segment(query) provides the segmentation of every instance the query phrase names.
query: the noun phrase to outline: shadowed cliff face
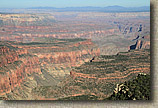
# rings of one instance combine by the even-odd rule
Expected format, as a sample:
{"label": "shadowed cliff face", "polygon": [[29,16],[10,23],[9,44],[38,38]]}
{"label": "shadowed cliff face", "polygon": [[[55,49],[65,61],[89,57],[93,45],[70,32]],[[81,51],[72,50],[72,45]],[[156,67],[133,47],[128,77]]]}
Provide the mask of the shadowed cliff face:
{"label": "shadowed cliff face", "polygon": [[129,50],[142,49],[150,49],[150,36],[142,36],[144,37],[139,37],[133,40],[135,40],[137,42],[133,45],[129,46]]}
{"label": "shadowed cliff face", "polygon": [[95,56],[101,55],[100,54],[100,50],[89,38],[88,40],[84,39],[60,39],[54,40],[51,38],[50,37],[48,41],[47,38],[45,38],[43,39],[44,43],[40,42],[41,40],[36,39],[35,41],[40,41],[36,43],[34,43],[16,44],[13,46],[27,50],[29,52],[34,55],[38,56],[39,59],[41,63],[41,65],[51,73],[56,75],[60,75],[59,74],[63,76],[66,74],[68,74],[72,67],[79,66],[83,63],[89,60]]}
{"label": "shadowed cliff face", "polygon": [[81,12],[76,13],[74,12],[70,13],[64,12],[53,12],[49,14],[0,14],[0,24],[1,22],[0,31],[0,40],[14,41],[23,42],[34,42],[37,37],[43,38],[41,37],[49,37],[62,39],[73,38],[82,38],[91,39],[99,46],[101,55],[102,54],[111,55],[116,54],[123,51],[128,51],[128,46],[134,44],[136,44],[132,40],[140,35],[142,36],[149,35],[150,35],[150,13],[148,12],[144,12],[122,13],[113,13]]}
{"label": "shadowed cliff face", "polygon": [[[5,97],[10,100],[31,99],[57,99],[72,96],[86,95],[87,94],[98,96],[99,99],[107,97],[112,91],[116,83],[125,81],[131,79],[141,72],[145,73],[149,73],[149,51],[143,51],[144,49],[150,47],[150,33],[149,12],[145,13],[140,12],[136,13],[89,13],[61,13],[41,14],[0,14],[0,79],[0,96]],[[134,49],[133,51],[126,53],[121,53],[115,56],[99,56],[100,54],[105,55],[111,55],[116,54],[121,51],[121,52],[130,50]],[[136,49],[141,49],[142,51],[135,51]],[[72,19],[71,15],[74,16]],[[130,45],[135,45],[130,47]]]}
{"label": "shadowed cliff face", "polygon": [[[68,75],[70,71],[73,67],[79,66],[85,62],[86,61],[88,61],[95,56],[99,56],[100,55],[100,51],[95,44],[93,44],[91,40],[81,39],[63,40],[55,39],[51,39],[50,37],[49,41],[43,39],[38,42],[32,43],[28,43],[6,42],[1,42],[0,53],[0,79],[1,77],[0,86],[0,91],[1,89],[0,95],[5,97],[9,99],[22,99],[22,98],[26,99],[22,96],[30,97],[28,96],[32,94],[27,95],[22,93],[23,94],[16,93],[19,95],[17,96],[16,97],[15,92],[19,92],[19,90],[21,90],[25,92],[28,92],[22,89],[26,88],[27,86],[29,90],[34,88],[28,87],[32,85],[34,87],[38,86],[55,85],[67,74]],[[31,84],[27,84],[29,80],[34,81],[33,85]]]}
{"label": "shadowed cliff face", "polygon": [[69,76],[61,82],[60,82],[56,88],[51,87],[47,87],[47,89],[45,86],[37,87],[33,89],[33,93],[35,94],[36,99],[46,99],[57,99],[61,98],[61,100],[65,98],[74,97],[86,95],[92,95],[98,97],[97,100],[101,100],[105,98],[106,98],[112,94],[114,89],[116,85],[117,84],[130,80],[136,77],[139,73],[143,73],[148,74],[150,73],[150,50],[144,49],[146,50],[132,50],[128,52],[123,52],[116,55],[106,56],[104,55],[98,56],[92,59],[91,62],[87,62],[78,67],[77,67],[70,72],[70,76]]}

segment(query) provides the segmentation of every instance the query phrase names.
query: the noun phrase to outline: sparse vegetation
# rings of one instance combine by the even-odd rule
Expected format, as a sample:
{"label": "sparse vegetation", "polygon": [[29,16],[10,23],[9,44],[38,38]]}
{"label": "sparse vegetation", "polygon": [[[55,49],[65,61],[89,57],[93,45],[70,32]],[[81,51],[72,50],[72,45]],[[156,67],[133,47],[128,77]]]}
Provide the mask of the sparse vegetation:
{"label": "sparse vegetation", "polygon": [[[150,62],[149,53],[151,53],[147,50],[140,50],[138,51],[134,51],[126,53],[123,53],[123,56],[121,52],[120,54],[113,56],[101,56],[97,57],[91,62],[87,62],[79,67],[78,67],[72,70],[77,73],[73,73],[71,77],[68,77],[61,82],[59,84],[57,87],[50,87],[46,90],[44,86],[34,89],[34,93],[36,93],[36,89],[39,90],[37,94],[42,96],[47,96],[47,98],[55,97],[56,98],[60,97],[59,101],[60,100],[89,100],[100,100],[107,99],[108,96],[112,95],[113,91],[115,88],[117,84],[121,84],[125,82],[127,83],[129,80],[131,81],[135,79],[137,75],[138,75],[138,78],[141,77],[141,80],[137,80],[134,82],[136,83],[130,82],[130,84],[132,84],[138,88],[137,93],[139,93],[139,85],[146,87],[142,89],[146,90],[151,88],[148,88],[149,84],[146,85],[144,84],[149,82],[145,82],[141,85],[140,83],[142,83],[144,79],[146,79],[150,82],[150,79],[143,77],[143,79],[140,75],[137,74],[142,73],[149,73]],[[141,56],[144,56],[144,62],[139,62],[138,58]],[[75,96],[70,96],[76,94],[81,94],[83,95]],[[113,59],[108,61],[107,61],[107,57],[111,59]],[[94,96],[88,95],[85,94],[94,94]],[[145,94],[145,93],[142,95],[150,95],[149,93]],[[42,93],[47,93],[44,95],[42,95]],[[135,93],[137,92],[135,91],[131,91]],[[145,101],[148,98],[144,98]],[[122,97],[120,100],[125,98]],[[140,99],[140,97],[137,98]]]}
{"label": "sparse vegetation", "polygon": [[[35,99],[78,100],[103,100],[112,94],[116,84],[121,84],[135,78],[140,73],[149,73],[150,69],[150,51],[146,50],[136,50],[125,52],[123,51],[128,51],[130,46],[135,44],[137,40],[143,40],[141,44],[137,47],[149,48],[150,44],[150,12],[117,13],[83,12],[54,12],[52,13],[46,9],[35,9],[33,14],[1,13],[0,20],[0,47],[3,53],[0,54],[0,75],[2,79],[0,86],[0,88],[4,95],[10,100],[19,99]],[[17,11],[27,13],[31,13],[33,9],[25,10],[8,9],[9,12]],[[99,53],[104,55],[98,57]],[[81,65],[85,60],[86,64]],[[43,14],[36,14],[42,12]],[[44,14],[47,12],[51,14]],[[72,72],[70,76],[70,72]]]}
{"label": "sparse vegetation", "polygon": [[123,86],[120,86],[120,90],[117,93],[115,92],[108,98],[104,100],[150,100],[150,77],[149,73],[148,75],[139,74],[135,79],[127,82],[124,82],[123,84],[119,84]]}
{"label": "sparse vegetation", "polygon": [[74,96],[65,98],[57,99],[60,100],[82,100],[80,101],[85,100],[98,100],[98,97],[93,95],[82,95],[80,96]]}

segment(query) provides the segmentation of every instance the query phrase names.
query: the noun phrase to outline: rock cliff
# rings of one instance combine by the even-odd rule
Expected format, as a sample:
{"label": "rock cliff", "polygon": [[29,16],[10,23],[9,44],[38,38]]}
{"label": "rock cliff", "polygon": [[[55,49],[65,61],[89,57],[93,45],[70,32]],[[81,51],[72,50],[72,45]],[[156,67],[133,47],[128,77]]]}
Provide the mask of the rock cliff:
{"label": "rock cliff", "polygon": [[136,43],[133,45],[129,46],[128,50],[129,48],[129,50],[140,49],[150,49],[150,36],[144,36],[140,38],[139,37],[133,40],[136,40]]}
{"label": "rock cliff", "polygon": [[4,95],[13,91],[15,87],[20,86],[23,81],[28,79],[26,78],[33,73],[41,74],[40,63],[38,57],[32,56],[27,56],[23,57],[24,53],[27,55],[27,53],[23,52],[23,54],[21,49],[20,52],[21,52],[20,54],[18,53],[19,51],[15,52],[17,51],[12,50],[7,47],[3,46],[5,47],[1,47],[1,56],[0,75],[1,80],[0,83],[0,88],[1,90],[0,95]]}
{"label": "rock cliff", "polygon": [[55,22],[55,18],[49,14],[0,14],[0,25],[3,26],[14,26],[12,27],[19,26],[37,26],[50,25],[50,22]]}
{"label": "rock cliff", "polygon": [[[50,87],[46,88],[45,90],[45,86],[37,87],[33,89],[33,93],[38,97],[35,98],[40,100],[39,96],[49,100],[50,99],[61,99],[61,100],[65,98],[78,96],[88,95],[92,95],[98,97],[98,100],[102,100],[102,99],[106,98],[112,94],[114,89],[116,85],[134,78],[139,74],[142,73],[149,74],[150,72],[150,50],[146,49],[141,49],[143,50],[132,50],[128,52],[123,52],[116,55],[107,56],[103,55],[93,58],[93,60],[89,62],[87,62],[78,67],[77,67],[70,72],[70,75],[61,82],[60,82],[56,88]],[[43,96],[42,93],[46,93]]]}
{"label": "rock cliff", "polygon": [[[1,77],[0,84],[0,96],[6,97],[8,99],[14,99],[16,98],[15,91],[16,93],[18,89],[24,92],[28,92],[24,90],[23,89],[28,86],[31,86],[31,84],[28,85],[23,82],[28,82],[29,79],[33,80],[36,84],[37,86],[42,85],[50,85],[54,84],[58,82],[59,78],[61,78],[70,72],[71,69],[76,66],[80,66],[82,64],[86,61],[89,61],[92,57],[100,55],[100,51],[95,44],[93,44],[91,40],[87,40],[85,39],[81,40],[77,39],[69,40],[52,39],[53,42],[47,43],[48,42],[42,43],[36,43],[38,42],[32,43],[6,42],[1,42],[0,53],[0,79]],[[20,99],[27,94],[23,93],[21,94],[17,93],[18,94]],[[32,89],[34,88],[30,88],[28,89]]]}

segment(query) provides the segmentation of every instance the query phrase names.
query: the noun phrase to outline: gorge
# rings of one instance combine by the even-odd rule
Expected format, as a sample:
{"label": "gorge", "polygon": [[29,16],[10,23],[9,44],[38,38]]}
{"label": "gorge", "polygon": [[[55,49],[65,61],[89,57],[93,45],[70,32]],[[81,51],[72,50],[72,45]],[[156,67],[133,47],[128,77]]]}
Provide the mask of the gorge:
{"label": "gorge", "polygon": [[[7,100],[65,100],[75,98],[78,96],[89,97],[93,97],[98,100],[103,100],[111,95],[117,84],[134,79],[139,73],[150,74],[150,21],[150,16],[149,12],[115,13],[93,12],[50,12],[44,13],[27,13],[28,9],[25,13],[0,13],[0,98]],[[31,11],[35,10],[28,10]]]}

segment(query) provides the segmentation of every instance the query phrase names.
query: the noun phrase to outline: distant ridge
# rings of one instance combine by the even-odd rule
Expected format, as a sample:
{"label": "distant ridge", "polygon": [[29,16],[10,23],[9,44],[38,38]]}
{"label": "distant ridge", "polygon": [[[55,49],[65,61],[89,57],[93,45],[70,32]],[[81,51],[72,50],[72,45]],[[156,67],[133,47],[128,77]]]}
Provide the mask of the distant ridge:
{"label": "distant ridge", "polygon": [[116,5],[115,6],[99,7],[85,6],[87,7],[67,7],[63,8],[49,7],[36,7],[26,8],[29,9],[43,9],[55,11],[60,12],[72,11],[75,12],[150,12],[150,6],[134,7],[124,7]]}

